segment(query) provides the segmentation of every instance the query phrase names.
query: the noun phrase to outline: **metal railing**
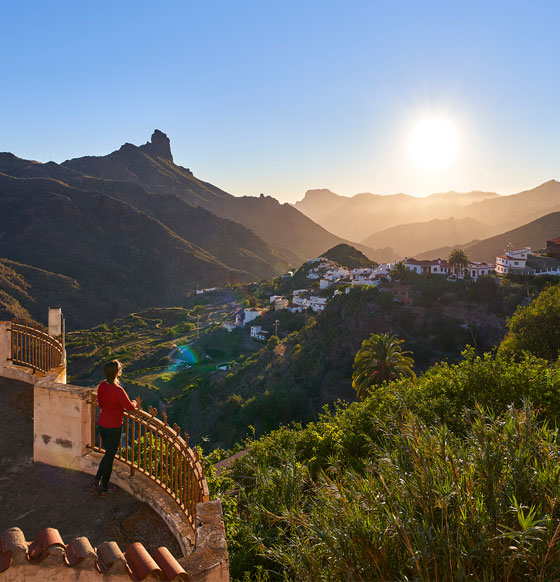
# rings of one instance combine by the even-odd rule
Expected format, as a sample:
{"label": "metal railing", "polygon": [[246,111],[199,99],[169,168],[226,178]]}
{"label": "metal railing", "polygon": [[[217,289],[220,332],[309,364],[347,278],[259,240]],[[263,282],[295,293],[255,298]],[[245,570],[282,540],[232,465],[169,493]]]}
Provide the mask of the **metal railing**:
{"label": "metal railing", "polygon": [[[179,427],[175,424],[171,427],[167,422],[167,415],[163,414],[164,421],[157,418],[157,410],[149,406],[148,411],[141,409],[141,400],[137,398],[139,407],[133,411],[125,411],[122,437],[120,447],[115,458],[131,467],[131,474],[136,470],[146,475],[167,492],[177,503],[184,512],[193,528],[195,527],[195,508],[197,503],[209,500],[208,486],[204,474],[204,470],[199,458],[198,451],[189,446],[187,433],[181,436]],[[98,411],[97,395],[92,391],[91,398],[91,450],[104,453],[96,426],[96,415]]]}
{"label": "metal railing", "polygon": [[63,364],[64,360],[64,349],[62,343],[55,338],[50,336],[44,331],[37,327],[12,322],[10,326],[11,336],[10,360],[15,364],[30,367],[33,372],[38,371],[45,373]]}

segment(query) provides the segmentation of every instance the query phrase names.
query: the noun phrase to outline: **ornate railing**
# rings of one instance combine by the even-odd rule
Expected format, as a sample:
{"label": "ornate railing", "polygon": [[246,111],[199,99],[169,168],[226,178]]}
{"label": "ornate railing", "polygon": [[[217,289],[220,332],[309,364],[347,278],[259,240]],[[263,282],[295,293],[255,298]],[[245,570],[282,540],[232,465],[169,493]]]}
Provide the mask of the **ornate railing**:
{"label": "ornate railing", "polygon": [[64,349],[62,343],[55,338],[50,336],[39,328],[12,322],[10,327],[11,333],[11,338],[10,359],[14,364],[31,367],[33,372],[38,371],[45,373],[63,364],[64,360]]}
{"label": "ornate railing", "polygon": [[[157,418],[157,410],[149,406],[148,411],[138,408],[132,412],[125,411],[124,416],[123,434],[120,448],[115,458],[131,467],[131,474],[136,470],[148,476],[171,496],[186,514],[191,525],[195,528],[195,507],[197,503],[209,500],[208,488],[198,451],[189,446],[187,433],[181,436],[179,427],[175,424],[171,427],[167,422],[167,415],[163,414],[164,421]],[[96,417],[98,410],[97,395],[92,391],[91,400],[91,442],[93,451],[104,452],[96,426]],[[137,399],[140,407],[141,402]]]}

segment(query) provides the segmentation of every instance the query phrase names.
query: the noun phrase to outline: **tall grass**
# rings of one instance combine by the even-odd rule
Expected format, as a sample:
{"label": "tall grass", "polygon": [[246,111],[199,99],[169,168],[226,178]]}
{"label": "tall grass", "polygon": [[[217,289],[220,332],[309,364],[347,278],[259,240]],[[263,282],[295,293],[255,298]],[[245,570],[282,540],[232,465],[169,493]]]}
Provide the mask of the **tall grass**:
{"label": "tall grass", "polygon": [[533,408],[528,403],[519,409],[510,408],[498,417],[478,406],[465,416],[468,430],[459,437],[443,425],[428,425],[410,411],[373,418],[368,445],[361,463],[347,464],[342,454],[335,454],[318,470],[295,456],[291,447],[271,451],[261,444],[238,464],[229,482],[222,482],[222,490],[229,487],[229,505],[226,510],[233,578],[250,580],[251,576],[242,572],[266,572],[271,578],[303,581],[442,580],[560,580],[560,447],[558,430],[539,420]]}

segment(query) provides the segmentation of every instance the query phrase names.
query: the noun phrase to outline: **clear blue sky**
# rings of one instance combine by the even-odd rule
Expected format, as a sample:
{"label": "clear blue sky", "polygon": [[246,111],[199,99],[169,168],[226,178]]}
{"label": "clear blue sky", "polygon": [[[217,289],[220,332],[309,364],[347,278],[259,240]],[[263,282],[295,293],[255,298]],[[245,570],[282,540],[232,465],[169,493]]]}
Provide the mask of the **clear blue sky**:
{"label": "clear blue sky", "polygon": [[[0,151],[10,151],[21,157],[58,162],[81,155],[110,153],[125,142],[144,144],[155,127],[170,135],[175,161],[189,168],[198,176],[234,194],[270,194],[285,202],[299,200],[307,189],[325,187],[345,196],[366,191],[384,194],[402,191],[422,195],[436,191],[481,189],[510,194],[560,176],[560,2],[517,1],[300,1],[192,0],[150,2],[121,0],[88,2],[23,0],[3,3],[0,30],[2,68]],[[426,172],[411,161],[406,139],[415,123],[427,115],[444,115],[456,125],[460,148],[455,162],[445,170]]]}

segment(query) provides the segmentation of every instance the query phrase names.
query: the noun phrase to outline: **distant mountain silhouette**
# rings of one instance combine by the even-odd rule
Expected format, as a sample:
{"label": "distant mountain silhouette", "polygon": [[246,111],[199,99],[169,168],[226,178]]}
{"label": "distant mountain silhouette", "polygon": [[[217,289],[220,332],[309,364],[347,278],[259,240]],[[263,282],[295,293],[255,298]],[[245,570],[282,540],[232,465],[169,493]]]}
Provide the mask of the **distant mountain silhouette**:
{"label": "distant mountain silhouette", "polygon": [[402,256],[414,256],[427,250],[448,245],[453,245],[459,243],[466,243],[474,239],[483,239],[493,233],[494,229],[472,218],[457,219],[453,218],[444,219],[436,219],[426,222],[413,223],[394,226],[376,233],[361,242],[370,247],[391,246],[395,252]]}
{"label": "distant mountain silhouette", "polygon": [[[459,218],[470,216],[465,210],[471,204],[498,197],[495,193],[477,191],[465,194],[453,192],[432,195],[422,198],[401,194],[383,196],[369,193],[358,194],[352,197],[339,196],[326,189],[307,191],[303,200],[296,203],[295,207],[333,233],[343,237],[362,241],[376,232],[393,226],[437,219]],[[484,223],[488,221],[479,220]]]}
{"label": "distant mountain silhouette", "polygon": [[463,248],[471,260],[495,262],[496,256],[503,254],[508,245],[518,248],[528,246],[535,250],[546,248],[546,241],[560,236],[560,212],[554,212],[541,217],[529,223],[522,226],[484,240],[475,240],[463,245],[444,246],[414,256],[418,259],[426,259],[445,258],[453,248]]}

